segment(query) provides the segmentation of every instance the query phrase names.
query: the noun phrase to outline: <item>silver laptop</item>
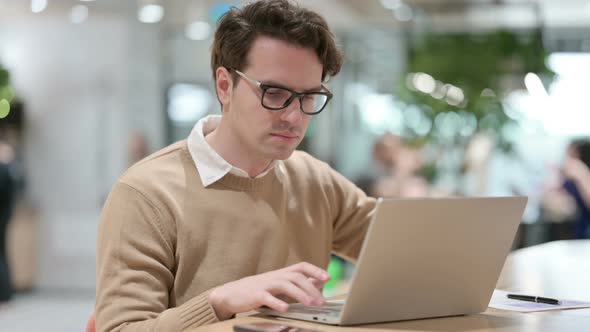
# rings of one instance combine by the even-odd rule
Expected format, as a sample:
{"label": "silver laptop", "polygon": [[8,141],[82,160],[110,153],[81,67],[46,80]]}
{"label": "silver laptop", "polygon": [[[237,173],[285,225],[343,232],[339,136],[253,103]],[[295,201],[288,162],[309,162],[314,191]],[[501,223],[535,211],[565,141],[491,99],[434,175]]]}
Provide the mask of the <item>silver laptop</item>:
{"label": "silver laptop", "polygon": [[363,245],[347,297],[344,301],[329,302],[323,306],[306,306],[302,304],[291,304],[288,312],[283,313],[266,308],[259,309],[261,313],[334,325],[350,325],[471,314],[482,312],[486,310],[506,258],[510,250],[527,201],[527,197],[493,197],[484,198],[379,199],[376,210]]}

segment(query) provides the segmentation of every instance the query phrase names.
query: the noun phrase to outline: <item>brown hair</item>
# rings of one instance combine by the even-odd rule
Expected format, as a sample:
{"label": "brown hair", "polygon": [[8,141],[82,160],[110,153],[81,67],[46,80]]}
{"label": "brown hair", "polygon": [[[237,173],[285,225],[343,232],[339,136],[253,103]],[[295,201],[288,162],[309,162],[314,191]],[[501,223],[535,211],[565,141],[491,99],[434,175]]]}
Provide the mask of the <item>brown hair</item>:
{"label": "brown hair", "polygon": [[247,56],[254,41],[259,35],[275,38],[305,48],[310,48],[314,50],[323,66],[322,81],[328,76],[334,76],[339,72],[342,65],[342,52],[337,48],[334,37],[324,18],[315,12],[302,8],[288,0],[260,0],[239,8],[233,7],[221,17],[215,35],[211,55],[211,65],[214,81],[216,77],[216,69],[220,67],[242,70],[249,64]]}

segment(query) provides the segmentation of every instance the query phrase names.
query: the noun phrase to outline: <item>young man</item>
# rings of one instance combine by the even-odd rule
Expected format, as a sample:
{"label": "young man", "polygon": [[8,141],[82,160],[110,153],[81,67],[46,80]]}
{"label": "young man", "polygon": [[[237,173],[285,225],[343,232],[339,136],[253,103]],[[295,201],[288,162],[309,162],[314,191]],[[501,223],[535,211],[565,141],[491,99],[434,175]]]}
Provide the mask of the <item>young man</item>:
{"label": "young man", "polygon": [[105,205],[100,223],[98,237],[96,318],[98,331],[178,331],[230,318],[237,314],[265,305],[277,310],[287,311],[287,300],[317,305],[325,303],[320,290],[330,277],[325,270],[332,252],[352,260],[358,256],[375,201],[324,163],[302,152],[293,152],[301,141],[312,117],[324,109],[332,95],[321,82],[339,72],[342,59],[324,18],[285,0],[257,1],[239,9],[232,9],[220,19],[212,50],[212,68],[217,94],[223,115],[207,117],[197,123],[187,140],[176,143],[148,157],[131,168],[115,185]]}

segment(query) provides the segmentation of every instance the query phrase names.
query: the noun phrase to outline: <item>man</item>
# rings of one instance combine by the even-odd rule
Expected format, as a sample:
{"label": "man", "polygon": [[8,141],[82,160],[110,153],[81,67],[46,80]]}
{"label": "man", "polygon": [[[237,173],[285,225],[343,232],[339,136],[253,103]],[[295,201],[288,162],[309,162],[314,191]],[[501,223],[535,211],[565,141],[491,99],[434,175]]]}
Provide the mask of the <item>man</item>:
{"label": "man", "polygon": [[294,152],[304,135],[312,116],[324,109],[332,95],[321,82],[339,72],[342,60],[325,20],[316,13],[300,8],[286,0],[257,1],[239,9],[233,8],[220,19],[212,50],[212,67],[216,91],[222,110],[222,116],[207,117],[197,123],[187,140],[176,143],[148,157],[131,168],[115,185],[104,207],[98,234],[96,322],[98,331],[177,331],[212,323],[264,305],[277,310],[287,311],[287,300],[316,305],[325,303],[320,289],[330,277],[325,270],[332,251],[353,261],[358,256],[375,203],[350,182],[323,163],[302,152]]}

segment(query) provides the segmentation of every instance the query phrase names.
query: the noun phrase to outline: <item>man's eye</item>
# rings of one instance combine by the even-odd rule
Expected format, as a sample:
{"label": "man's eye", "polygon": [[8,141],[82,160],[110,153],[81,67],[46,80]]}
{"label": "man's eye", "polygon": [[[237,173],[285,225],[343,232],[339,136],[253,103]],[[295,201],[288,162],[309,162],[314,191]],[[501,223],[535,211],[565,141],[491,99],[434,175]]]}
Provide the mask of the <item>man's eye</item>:
{"label": "man's eye", "polygon": [[276,89],[268,89],[266,93],[271,96],[276,97],[280,97],[289,95],[289,93],[284,90]]}

